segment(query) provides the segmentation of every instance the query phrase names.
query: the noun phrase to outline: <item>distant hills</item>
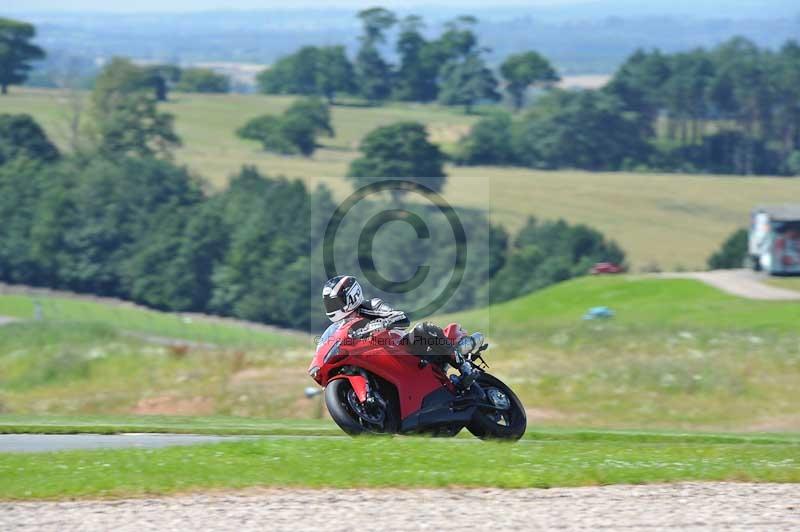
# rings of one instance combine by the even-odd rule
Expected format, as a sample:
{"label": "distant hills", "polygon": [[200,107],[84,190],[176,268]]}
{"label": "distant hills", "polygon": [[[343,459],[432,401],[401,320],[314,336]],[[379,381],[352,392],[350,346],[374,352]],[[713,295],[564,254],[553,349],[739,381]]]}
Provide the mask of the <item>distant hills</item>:
{"label": "distant hills", "polygon": [[[425,17],[430,33],[438,32],[445,21],[465,12],[477,16],[481,22],[477,28],[481,41],[493,50],[490,59],[496,61],[509,53],[533,48],[548,56],[564,74],[605,74],[613,71],[637,46],[675,51],[713,45],[735,35],[742,35],[762,46],[776,47],[789,38],[800,38],[800,4],[786,0],[765,1],[741,0],[721,1],[683,0],[643,2],[632,0],[544,0],[522,8],[519,2],[501,2],[491,9],[475,6],[476,2],[446,2],[435,6],[396,9],[400,16],[415,12]],[[163,11],[172,9],[176,12],[124,13],[102,13],[107,3],[96,1],[70,2],[70,11],[65,11],[54,1],[38,0],[10,7],[11,15],[37,24],[40,44],[51,51],[50,64],[64,63],[71,57],[94,63],[117,54],[141,59],[183,63],[214,61],[268,64],[303,45],[341,43],[352,50],[357,46],[360,27],[353,8],[326,8],[205,11],[199,10],[216,2],[148,1],[136,3],[143,10]],[[239,6],[261,5],[266,2],[237,2]],[[318,6],[323,2],[310,0],[305,3]]]}

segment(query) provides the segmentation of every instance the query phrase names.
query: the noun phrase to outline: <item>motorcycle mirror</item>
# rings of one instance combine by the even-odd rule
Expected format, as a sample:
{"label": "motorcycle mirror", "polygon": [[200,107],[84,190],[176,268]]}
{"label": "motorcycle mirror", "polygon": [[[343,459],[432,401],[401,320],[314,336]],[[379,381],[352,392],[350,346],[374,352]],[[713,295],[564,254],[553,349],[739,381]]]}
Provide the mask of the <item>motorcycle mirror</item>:
{"label": "motorcycle mirror", "polygon": [[322,389],[314,387],[306,387],[304,390],[304,395],[308,398],[310,399],[322,393]]}
{"label": "motorcycle mirror", "polygon": [[476,332],[471,335],[472,340],[473,338],[474,346],[477,347],[481,347],[484,345],[485,339],[484,335],[480,332]]}
{"label": "motorcycle mirror", "polygon": [[456,349],[461,356],[466,356],[474,350],[476,346],[475,339],[471,336],[463,336],[456,345]]}

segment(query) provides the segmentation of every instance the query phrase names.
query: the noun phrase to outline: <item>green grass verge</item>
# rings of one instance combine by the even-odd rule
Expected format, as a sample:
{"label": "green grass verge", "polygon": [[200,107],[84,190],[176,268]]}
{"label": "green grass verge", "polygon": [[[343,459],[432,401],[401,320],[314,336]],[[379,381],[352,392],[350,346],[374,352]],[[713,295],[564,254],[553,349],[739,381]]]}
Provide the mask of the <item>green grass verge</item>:
{"label": "green grass verge", "polygon": [[272,419],[248,418],[232,416],[133,416],[129,415],[109,416],[74,416],[52,415],[22,416],[5,414],[0,416],[0,434],[83,434],[163,433],[221,435],[342,435],[341,430],[329,420]]}
{"label": "green grass verge", "polygon": [[[752,301],[731,296],[693,280],[626,277],[581,278],[506,303],[456,315],[436,317],[435,322],[459,321],[469,329],[487,332],[491,349],[485,354],[491,371],[514,389],[529,410],[530,425],[573,427],[745,431],[799,431],[800,375],[800,306],[795,302]],[[290,335],[256,338],[248,329],[231,326],[232,340],[218,349],[194,348],[179,350],[122,335],[118,328],[138,323],[144,329],[191,339],[194,324],[181,324],[178,316],[125,308],[148,317],[117,316],[118,308],[97,302],[57,301],[55,310],[45,301],[45,318],[57,311],[72,319],[91,318],[92,322],[30,322],[0,327],[0,412],[23,414],[103,414],[226,415],[261,418],[312,418],[319,415],[319,401],[304,398],[303,389],[314,384],[305,373],[313,350],[310,340]],[[589,306],[608,305],[618,314],[611,321],[585,322],[580,319]],[[0,297],[5,309],[31,311],[29,300]]]}
{"label": "green grass verge", "polygon": [[[161,433],[223,435],[246,435],[341,436],[345,434],[330,420],[267,419],[226,416],[64,416],[57,415],[25,416],[0,414],[0,434],[110,434],[133,433]],[[570,441],[591,442],[595,441],[631,443],[755,444],[795,444],[800,446],[800,433],[743,433],[687,432],[641,430],[600,430],[588,428],[529,427],[524,437],[528,440],[549,441]],[[459,437],[471,437],[466,430]]]}
{"label": "green grass verge", "polygon": [[797,444],[784,444],[632,443],[628,441],[526,441],[515,445],[486,443],[466,440],[434,440],[414,438],[314,439],[273,437],[268,439],[150,450],[78,451],[38,454],[0,454],[0,499],[42,499],[72,497],[111,497],[162,494],[205,489],[245,488],[252,486],[289,487],[438,487],[451,486],[516,488],[686,481],[800,482],[800,464]]}
{"label": "green grass verge", "polygon": [[221,344],[217,347],[187,345],[173,346],[158,345],[149,340],[124,334],[109,324],[88,322],[45,322],[14,323],[0,327],[0,413],[117,414],[170,414],[202,415],[219,414],[262,417],[312,417],[316,403],[303,398],[303,388],[312,383],[304,370],[313,349],[310,340],[303,342],[300,336],[286,335],[286,343],[257,341],[258,336],[244,336],[241,343]]}
{"label": "green grass verge", "polygon": [[[641,331],[701,331],[705,334],[745,332],[784,333],[797,334],[800,321],[800,304],[794,301],[759,301],[733,296],[695,280],[646,278],[634,276],[588,276],[554,286],[502,304],[444,317],[467,324],[490,322],[491,329],[496,335],[512,337],[521,334],[528,337],[549,333],[556,329],[573,328],[592,329],[596,336],[606,336],[608,331],[623,330],[629,334]],[[591,306],[610,306],[617,313],[612,320],[581,323],[581,317]],[[604,332],[593,330],[602,325]]]}
{"label": "green grass verge", "polygon": [[[800,417],[795,406],[800,399],[800,306],[797,302],[755,301],[731,296],[697,281],[628,277],[585,278],[563,283],[509,302],[478,310],[438,318],[436,322],[461,322],[466,328],[486,331],[491,348],[485,355],[492,371],[508,383],[532,411],[530,416],[548,424],[662,428],[786,431],[800,428]],[[580,319],[589,307],[607,305],[617,313],[611,320],[587,321]]]}
{"label": "green grass verge", "polygon": [[81,322],[107,326],[119,331],[228,346],[292,347],[300,345],[306,340],[302,334],[242,325],[201,317],[189,317],[147,309],[122,302],[93,300],[56,296],[14,295],[3,294],[0,298],[0,315],[29,320],[34,318],[36,303],[40,305],[44,321],[57,323],[72,322]]}

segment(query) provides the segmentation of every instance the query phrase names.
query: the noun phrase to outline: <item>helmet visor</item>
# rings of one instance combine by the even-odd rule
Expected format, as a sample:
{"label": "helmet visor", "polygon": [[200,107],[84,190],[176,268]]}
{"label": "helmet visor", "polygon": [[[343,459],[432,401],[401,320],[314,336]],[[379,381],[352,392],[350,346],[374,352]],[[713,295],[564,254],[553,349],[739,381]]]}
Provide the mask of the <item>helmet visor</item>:
{"label": "helmet visor", "polygon": [[331,314],[343,310],[346,305],[346,297],[343,293],[342,295],[335,297],[327,296],[323,298],[326,313],[330,315]]}

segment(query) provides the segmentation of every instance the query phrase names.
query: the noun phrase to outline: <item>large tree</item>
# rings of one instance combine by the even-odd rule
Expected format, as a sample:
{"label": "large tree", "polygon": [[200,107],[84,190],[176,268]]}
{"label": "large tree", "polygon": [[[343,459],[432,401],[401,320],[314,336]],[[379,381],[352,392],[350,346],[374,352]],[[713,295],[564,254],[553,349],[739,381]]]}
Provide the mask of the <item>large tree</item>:
{"label": "large tree", "polygon": [[355,73],[353,66],[347,57],[343,46],[331,46],[319,48],[319,60],[316,77],[317,95],[324,96],[333,105],[337,93],[351,93],[356,90]]}
{"label": "large tree", "polygon": [[[58,274],[62,286],[78,291],[87,291],[102,295],[129,296],[130,285],[145,272],[133,267],[138,252],[150,244],[156,245],[156,235],[167,229],[167,220],[179,211],[204,200],[199,185],[184,168],[180,168],[168,162],[147,158],[116,156],[112,158],[95,157],[87,161],[68,161],[64,170],[74,182],[68,192],[69,208],[59,221],[62,243],[59,250]],[[164,272],[166,264],[152,262],[148,276],[155,277]]]}
{"label": "large tree", "polygon": [[386,39],[385,32],[397,23],[397,17],[390,11],[384,8],[378,7],[373,7],[361,11],[356,15],[362,22],[364,34],[361,38],[362,43],[367,44],[384,44]]}
{"label": "large tree", "polygon": [[158,111],[150,72],[133,64],[128,59],[114,58],[103,70],[98,77],[92,95],[92,110],[97,147],[103,152],[110,155],[169,156],[171,149],[180,145],[180,139],[173,129],[173,115]]}
{"label": "large tree", "polygon": [[120,57],[115,57],[103,67],[96,79],[92,96],[94,111],[103,113],[111,111],[118,101],[127,95],[138,93],[151,93],[154,97],[152,77],[146,69],[138,66],[128,59]]}
{"label": "large tree", "polygon": [[626,111],[635,112],[642,136],[651,136],[655,135],[655,122],[658,115],[663,106],[663,95],[661,89],[670,76],[670,67],[667,57],[663,54],[656,50],[650,53],[643,50],[636,50],[617,71],[614,76],[604,90],[616,96],[623,102]]}
{"label": "large tree", "polygon": [[175,87],[177,91],[204,93],[227,93],[230,89],[230,79],[226,75],[217,73],[210,69],[204,68],[186,68],[181,71],[180,76],[180,80]]}
{"label": "large tree", "polygon": [[438,48],[435,42],[428,41],[422,34],[423,23],[420,17],[412,15],[402,19],[396,49],[400,59],[400,65],[396,75],[394,97],[400,100],[425,102],[435,100],[438,93],[438,87],[437,82],[440,65]]}
{"label": "large tree", "polygon": [[180,68],[174,65],[166,64],[161,65],[155,65],[144,67],[142,71],[148,83],[152,86],[156,100],[160,102],[168,100],[168,94],[170,89],[180,78],[182,73]]}
{"label": "large tree", "polygon": [[28,74],[32,67],[30,62],[44,58],[45,53],[42,49],[31,42],[35,36],[36,32],[34,25],[6,18],[0,18],[0,90],[1,94],[7,94],[9,85],[22,83],[26,81]]}
{"label": "large tree", "polygon": [[236,131],[236,135],[244,139],[259,141],[265,151],[281,154],[290,154],[297,153],[297,149],[284,135],[282,129],[282,121],[280,116],[265,114],[248,120],[245,124]]}
{"label": "large tree", "polygon": [[497,112],[482,119],[473,126],[468,134],[459,141],[457,153],[455,158],[457,163],[467,165],[508,165],[516,163],[511,134],[512,126],[511,116],[504,112]]}
{"label": "large tree", "polygon": [[225,191],[209,199],[210,212],[220,213],[228,244],[223,257],[213,274],[214,291],[210,306],[213,311],[246,319],[264,321],[299,328],[307,328],[312,308],[309,304],[308,285],[310,266],[308,261],[311,212],[311,202],[306,188],[299,180],[271,179],[261,176],[253,167],[244,167],[238,176],[234,177]]}
{"label": "large tree", "polygon": [[[777,55],[771,77],[776,93],[775,134],[781,147],[782,154],[786,157],[790,157],[793,152],[797,154],[794,159],[800,158],[800,152],[794,151],[800,149],[800,45],[795,39],[786,42]],[[796,170],[792,168],[792,173]]]}
{"label": "large tree", "polygon": [[48,138],[40,126],[28,114],[0,114],[0,165],[18,157],[47,162],[52,161],[58,158],[58,151]]}
{"label": "large tree", "polygon": [[615,97],[599,91],[554,91],[539,100],[534,106],[513,129],[513,140],[517,161],[527,166],[546,168],[581,168],[591,170],[618,170],[625,161],[635,162],[648,161],[650,146],[640,135],[637,122],[625,113],[623,104]]}
{"label": "large tree", "polygon": [[260,73],[257,78],[260,91],[269,94],[294,94],[324,96],[332,104],[337,93],[350,93],[356,91],[355,75],[352,63],[348,60],[343,46],[316,47],[307,45],[293,54],[283,57],[268,69]]}
{"label": "large tree", "polygon": [[623,265],[625,258],[625,253],[615,242],[596,230],[584,225],[571,225],[562,220],[540,222],[533,218],[529,218],[526,224],[521,228],[510,249],[504,266],[484,289],[489,291],[490,300],[494,302],[505,301],[567,279],[587,274],[591,266],[598,262],[612,262]]}
{"label": "large tree", "polygon": [[501,98],[497,90],[497,81],[492,72],[486,65],[479,52],[471,52],[465,58],[448,62],[442,69],[442,84],[439,96],[439,102],[445,105],[463,105],[467,114],[471,113],[473,105],[484,100],[497,101]]}
{"label": "large tree", "polygon": [[310,97],[295,100],[284,113],[285,116],[295,115],[310,120],[313,124],[317,134],[323,134],[333,138],[335,132],[331,123],[331,116],[329,107],[322,99]]}
{"label": "large tree", "polygon": [[260,141],[265,151],[287,155],[300,153],[305,156],[310,156],[316,148],[316,136],[321,133],[333,137],[334,131],[331,125],[329,108],[321,99],[307,98],[295,101],[281,116],[263,115],[252,119],[237,131],[237,135],[243,138]]}
{"label": "large tree", "polygon": [[546,58],[534,51],[523,53],[511,55],[500,65],[500,71],[507,84],[507,90],[511,97],[515,108],[520,109],[524,104],[526,91],[533,84],[548,84],[558,81],[559,77],[555,70]]}
{"label": "large tree", "polygon": [[361,95],[371,102],[378,102],[384,100],[390,96],[392,88],[392,74],[390,65],[382,58],[378,47],[386,42],[385,32],[391,28],[396,22],[396,17],[392,12],[382,8],[370,8],[357,13],[363,24],[364,33],[360,39],[361,45],[356,58],[355,66]]}
{"label": "large tree", "polygon": [[726,157],[740,160],[736,166],[741,169],[736,173],[753,174],[759,165],[759,141],[768,141],[771,136],[774,116],[771,109],[775,96],[774,85],[770,83],[771,71],[774,61],[771,52],[759,50],[754,43],[738,36],[717,47],[713,52],[715,67],[709,90],[711,97],[711,103],[722,117],[736,122],[738,128],[743,134],[737,142],[730,144],[730,154]]}
{"label": "large tree", "polygon": [[478,38],[472,28],[478,23],[477,19],[472,16],[461,16],[449,21],[445,25],[445,31],[436,42],[443,62],[459,58],[464,58],[478,49]]}
{"label": "large tree", "polygon": [[442,190],[445,180],[445,174],[443,168],[444,157],[438,146],[428,141],[425,125],[415,122],[400,122],[387,126],[379,127],[365,136],[360,147],[363,156],[353,161],[350,166],[348,176],[356,186],[362,186],[377,180],[388,178],[402,178],[416,180],[436,191]]}
{"label": "large tree", "polygon": [[709,108],[707,95],[714,73],[714,65],[703,50],[696,50],[691,52],[675,54],[669,58],[671,76],[662,87],[663,102],[669,116],[669,126],[668,130],[670,138],[675,138],[677,133],[682,144],[689,142],[694,143],[698,141],[703,133],[703,120],[709,116]]}
{"label": "large tree", "polygon": [[359,51],[356,60],[356,65],[360,95],[371,103],[376,103],[385,100],[391,95],[392,87],[392,74],[390,65],[382,58],[376,46],[363,46]]}

